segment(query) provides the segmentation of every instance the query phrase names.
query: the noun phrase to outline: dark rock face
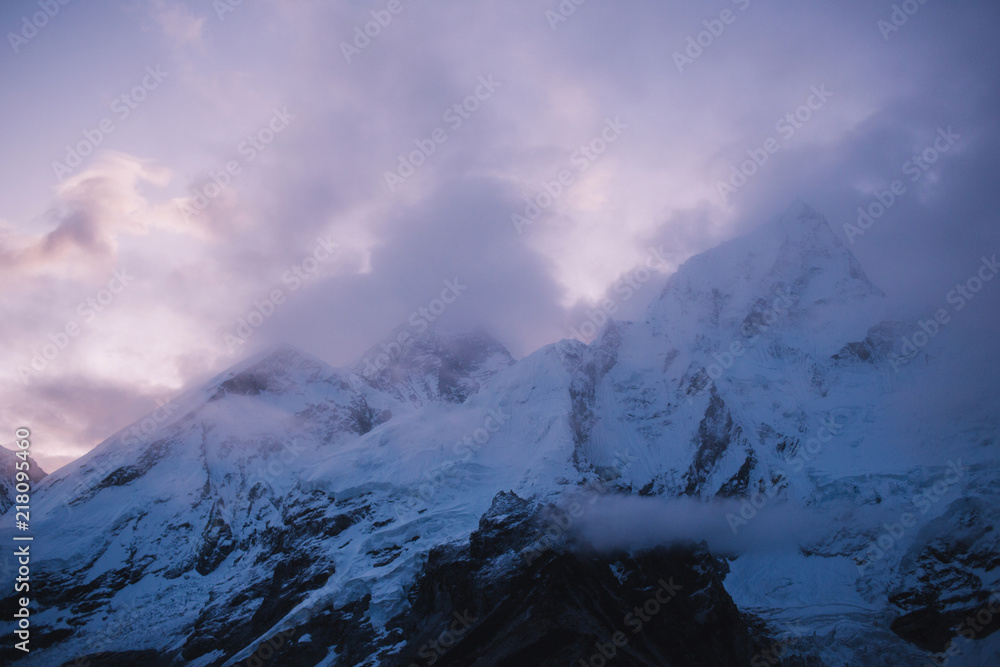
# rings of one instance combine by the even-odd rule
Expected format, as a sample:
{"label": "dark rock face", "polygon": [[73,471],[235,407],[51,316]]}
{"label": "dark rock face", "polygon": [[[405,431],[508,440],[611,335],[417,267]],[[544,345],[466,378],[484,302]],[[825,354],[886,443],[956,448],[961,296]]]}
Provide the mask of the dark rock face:
{"label": "dark rock face", "polygon": [[572,403],[572,408],[569,418],[569,422],[577,449],[576,456],[579,461],[581,457],[580,447],[589,441],[590,433],[595,421],[595,415],[593,411],[597,378],[597,371],[593,361],[583,362],[578,350],[572,350],[567,355],[567,359],[581,366],[579,373],[573,380],[569,388],[569,392]]}
{"label": "dark rock face", "polygon": [[[337,501],[319,492],[306,496],[300,496],[287,503],[282,513],[283,528],[263,534],[252,534],[239,548],[246,559],[255,547],[259,550],[254,564],[264,563],[269,576],[256,580],[243,589],[227,590],[202,611],[182,650],[183,661],[190,661],[219,650],[224,655],[208,664],[219,665],[240,651],[248,647],[290,612],[311,592],[324,585],[335,569],[330,552],[330,539],[355,523],[366,511],[365,507],[351,508],[347,513],[336,513],[341,509]],[[344,613],[353,620],[352,633],[369,637],[371,631],[362,613],[356,614],[333,610],[316,611],[318,615]],[[286,643],[294,644],[291,631],[265,640],[268,655],[290,650]],[[341,639],[332,639],[323,650],[340,644]],[[316,664],[308,662],[274,662],[271,664]],[[310,631],[296,628],[299,638]],[[280,647],[273,646],[280,639]]]}
{"label": "dark rock face", "polygon": [[377,411],[372,408],[363,397],[358,397],[352,404],[349,410],[353,424],[353,430],[360,435],[364,435],[370,431],[376,426],[387,421],[391,418],[391,411],[387,410]]}
{"label": "dark rock face", "polygon": [[[571,411],[568,417],[576,448],[574,455],[574,462],[581,466],[587,458],[583,448],[590,442],[591,432],[598,420],[596,409],[596,394],[598,385],[618,362],[618,357],[622,341],[623,330],[627,325],[610,320],[589,348],[575,341],[562,350],[563,365],[573,378],[568,389],[572,405]],[[598,472],[612,477],[616,476],[614,469],[598,466]]]}
{"label": "dark rock face", "polygon": [[260,394],[268,389],[267,376],[251,372],[247,372],[236,376],[225,381],[220,385],[220,388],[232,394],[245,395],[251,396]]}
{"label": "dark rock face", "polygon": [[[40,605],[64,608],[73,619],[72,628],[33,627],[32,653],[79,633],[87,638],[89,651],[70,662],[74,667],[107,665],[116,667],[184,665],[214,653],[209,665],[219,666],[237,653],[253,646],[312,591],[322,586],[335,570],[331,555],[331,540],[353,525],[371,509],[351,501],[341,502],[320,492],[291,495],[280,512],[281,526],[248,534],[237,542],[224,518],[221,499],[212,504],[200,543],[190,562],[179,565],[180,572],[166,572],[149,558],[128,557],[119,569],[82,584],[93,562],[78,563],[75,569],[54,573],[39,569],[37,576],[40,583],[37,599]],[[146,573],[175,578],[193,570],[201,576],[213,571],[228,556],[247,561],[246,576],[236,585],[221,587],[199,611],[182,646],[164,644],[155,650],[107,651],[111,641],[129,633],[145,641],[158,639],[141,626],[116,625],[112,630],[88,631],[89,625],[114,593],[140,581]],[[346,657],[341,665],[357,665],[377,649],[366,615],[367,603],[359,599],[343,609],[317,609],[292,632],[264,641],[267,656],[287,654],[296,638],[311,633],[316,640],[295,649],[293,662],[273,661],[269,664],[318,664],[331,646]],[[0,648],[0,665],[26,657],[9,646]],[[7,596],[1,602],[13,608],[13,600]],[[279,639],[282,646],[277,651],[272,644]],[[137,608],[132,621],[142,618]]]}
{"label": "dark rock face", "polygon": [[846,363],[857,361],[873,364],[884,361],[893,353],[896,342],[900,337],[908,332],[902,323],[885,321],[871,327],[863,341],[853,342],[844,345],[842,349],[831,357],[835,361]]}
{"label": "dark rock face", "polygon": [[1000,513],[993,498],[964,497],[951,503],[943,515],[927,524],[918,535],[915,543],[901,562],[899,582],[888,600],[902,612],[890,625],[893,632],[922,649],[937,652],[945,651],[950,643],[960,636],[967,640],[979,640],[1000,629],[1000,615],[992,612],[1000,603],[1000,596],[994,584],[1000,565],[1000,537],[995,529]]}
{"label": "dark rock face", "polygon": [[766,640],[755,635],[720,583],[727,569],[703,547],[693,544],[626,554],[604,555],[555,549],[529,561],[526,557],[532,536],[537,534],[537,516],[527,503],[512,494],[499,494],[467,546],[434,548],[422,574],[410,594],[411,609],[389,625],[405,643],[404,648],[383,663],[392,666],[432,665],[495,666],[592,664],[604,661],[630,665],[748,665]]}
{"label": "dark rock face", "polygon": [[113,652],[104,652],[86,657],[83,662],[73,661],[67,663],[62,667],[77,667],[84,664],[88,667],[116,667],[138,665],[149,667],[179,667],[185,663],[165,657],[157,651],[151,650],[143,650],[141,651]]}
{"label": "dark rock face", "polygon": [[[695,494],[702,489],[708,476],[716,467],[722,456],[734,445],[749,451],[749,443],[743,434],[741,426],[734,423],[733,417],[725,403],[713,387],[711,387],[710,401],[693,442],[698,448],[695,458],[685,476],[687,483],[684,493],[690,495]],[[735,493],[742,481],[737,476],[723,487],[723,495]],[[750,469],[741,472],[744,478],[742,484],[744,491],[749,483]]]}
{"label": "dark rock face", "polygon": [[202,534],[202,542],[197,559],[196,570],[200,575],[205,575],[215,570],[235,547],[231,528],[223,517],[224,503],[221,499],[218,499],[212,509],[209,520]]}
{"label": "dark rock face", "polygon": [[494,356],[501,358],[506,365],[514,362],[505,348],[494,340],[482,334],[456,336],[448,345],[442,345],[440,365],[438,371],[438,393],[444,401],[455,403],[461,403],[470,395],[480,389],[481,382],[490,376],[478,372]]}
{"label": "dark rock face", "polygon": [[[342,606],[322,605],[303,611],[292,624],[266,634],[312,591],[324,585],[329,564],[315,551],[321,544],[308,538],[329,530],[309,517],[329,513],[329,498],[300,499],[290,523],[300,531],[295,541],[312,542],[312,549],[285,549],[283,539],[275,539],[271,556],[275,564],[272,578],[220,597],[203,610],[184,647],[174,652],[95,653],[83,657],[92,665],[180,665],[218,651],[210,664],[216,667],[243,651],[239,665],[313,665],[336,656],[330,664],[340,667],[370,666],[555,666],[610,663],[661,667],[671,665],[749,665],[769,641],[750,626],[721,585],[727,568],[702,546],[691,544],[634,553],[599,554],[558,545],[540,553],[533,547],[543,515],[536,506],[512,493],[499,493],[466,544],[434,547],[408,594],[409,607],[386,625],[387,636],[378,636],[368,618],[370,599],[366,596]],[[348,515],[336,515],[338,528],[354,520]]]}
{"label": "dark rock face", "polygon": [[716,495],[720,497],[742,497],[749,494],[750,476],[757,462],[752,455],[748,455],[738,472],[722,486]]}
{"label": "dark rock face", "polygon": [[[319,605],[297,614],[293,623],[268,634],[274,624],[325,582],[331,566],[322,555],[322,536],[346,528],[356,520],[352,514],[337,514],[330,525],[331,500],[319,494],[299,500],[288,519],[295,541],[276,535],[266,556],[274,563],[273,575],[239,591],[231,591],[203,609],[185,645],[173,651],[96,652],[82,657],[90,665],[182,665],[218,651],[209,664],[218,666],[243,651],[239,665],[314,665],[332,657],[336,667],[437,665],[488,666],[595,664],[609,663],[661,667],[669,665],[749,665],[768,642],[739,611],[721,584],[727,568],[702,546],[691,544],[630,554],[597,554],[556,545],[540,554],[534,546],[543,516],[538,507],[512,493],[499,493],[466,545],[434,547],[408,594],[409,607],[386,625],[387,636],[379,636],[368,619],[370,599],[366,596],[341,606]],[[289,542],[308,548],[287,548]]]}

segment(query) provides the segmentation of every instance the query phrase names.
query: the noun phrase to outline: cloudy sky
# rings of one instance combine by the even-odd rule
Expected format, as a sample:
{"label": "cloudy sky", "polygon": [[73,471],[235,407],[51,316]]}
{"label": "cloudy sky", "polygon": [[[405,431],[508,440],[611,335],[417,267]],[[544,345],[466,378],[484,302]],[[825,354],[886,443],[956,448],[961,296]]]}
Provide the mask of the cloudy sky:
{"label": "cloudy sky", "polygon": [[[932,0],[771,3],[755,0],[698,2],[327,0],[7,0],[0,9],[0,110],[0,434],[28,424],[35,432],[35,455],[47,470],[57,468],[185,388],[271,343],[288,341],[335,364],[349,364],[456,280],[465,288],[443,316],[453,327],[484,325],[519,357],[566,336],[616,280],[650,261],[650,247],[663,248],[656,274],[624,308],[627,315],[639,314],[668,274],[687,257],[759,225],[800,197],[825,213],[879,286],[918,313],[976,270],[981,254],[1000,251],[997,223],[999,6],[985,2]],[[842,229],[898,179],[906,188],[862,236]],[[259,324],[246,341],[235,344],[241,317]],[[976,316],[995,332],[995,299]]]}

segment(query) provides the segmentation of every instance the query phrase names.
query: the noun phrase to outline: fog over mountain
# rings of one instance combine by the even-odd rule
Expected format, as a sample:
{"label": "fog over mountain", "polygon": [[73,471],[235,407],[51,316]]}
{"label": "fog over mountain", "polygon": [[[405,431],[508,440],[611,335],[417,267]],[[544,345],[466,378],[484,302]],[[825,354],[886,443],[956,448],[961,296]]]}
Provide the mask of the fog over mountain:
{"label": "fog over mountain", "polygon": [[[639,320],[665,280],[685,259],[753,229],[800,197],[821,210],[879,287],[913,317],[933,308],[1000,245],[995,219],[997,190],[990,179],[997,152],[996,9],[981,2],[860,2],[781,7],[756,2],[587,4],[512,2],[422,7],[405,0],[386,25],[386,6],[267,0],[240,3],[149,0],[56,4],[14,0],[0,8],[7,53],[0,61],[4,105],[0,263],[3,295],[0,432],[34,423],[47,442],[35,455],[47,471],[67,464],[161,403],[269,346],[287,342],[339,366],[351,365],[368,347],[437,299],[450,279],[468,287],[439,317],[456,330],[487,329],[519,359],[564,337],[591,340],[603,315]],[[998,297],[984,290],[968,327],[995,331]],[[534,207],[540,210],[528,226],[514,222]]]}
{"label": "fog over mountain", "polygon": [[1000,7],[970,0],[845,0],[835,3],[526,0],[321,2],[316,0],[8,0],[0,9],[0,378],[0,599],[0,663],[22,665],[377,666],[1000,665],[997,516],[1000,290],[998,201]]}
{"label": "fog over mountain", "polygon": [[[782,664],[914,663],[930,652],[960,651],[962,664],[989,664],[999,654],[992,620],[966,640],[961,624],[996,603],[996,390],[985,385],[960,420],[941,422],[934,413],[908,414],[908,387],[946,361],[912,347],[931,320],[891,320],[893,306],[819,212],[800,202],[749,234],[689,259],[670,278],[641,321],[609,320],[591,344],[566,339],[516,361],[489,333],[399,328],[350,368],[338,369],[289,345],[277,346],[245,361],[164,406],[151,433],[125,429],[36,485],[34,571],[44,607],[31,618],[50,644],[21,658],[22,664],[64,664],[81,656],[92,664],[250,664],[266,656],[276,664],[505,664],[518,659],[548,665],[619,651],[628,664],[744,664],[781,658]],[[614,607],[627,611],[644,589],[672,613],[634,642],[614,644]],[[453,627],[443,644],[432,639]],[[588,573],[587,587],[571,579]]]}

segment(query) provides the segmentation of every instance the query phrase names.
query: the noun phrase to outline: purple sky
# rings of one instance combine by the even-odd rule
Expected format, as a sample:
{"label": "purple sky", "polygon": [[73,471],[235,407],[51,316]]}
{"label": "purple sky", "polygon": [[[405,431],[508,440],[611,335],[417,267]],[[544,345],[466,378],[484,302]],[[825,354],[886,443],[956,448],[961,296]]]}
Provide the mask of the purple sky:
{"label": "purple sky", "polygon": [[[802,198],[826,214],[838,231],[898,178],[907,189],[852,246],[874,283],[918,314],[977,267],[980,255],[999,251],[996,183],[1000,6],[982,2],[912,0],[894,16],[893,2],[766,3],[760,0],[701,2],[584,2],[563,18],[558,0],[488,2],[247,0],[223,13],[230,0],[109,0],[101,3],[9,0],[0,8],[0,109],[0,336],[0,443],[21,426],[33,428],[36,457],[50,471],[70,460],[167,398],[267,345],[285,340],[338,365],[347,364],[442,293],[448,280],[467,286],[442,317],[453,327],[484,325],[519,357],[570,333],[617,280],[652,262],[655,274],[621,307],[625,317],[639,314],[678,262],[781,213],[794,198]],[[232,350],[225,337],[277,288],[283,301],[245,343]],[[723,201],[718,184],[746,159],[766,154],[767,160]],[[925,170],[911,161],[938,139],[943,152]],[[516,229],[511,216],[526,213],[529,198],[544,204],[535,220]],[[384,21],[375,37],[346,48],[374,17]],[[976,313],[983,327],[997,328],[995,299]],[[415,151],[417,168],[400,170],[400,158]]]}

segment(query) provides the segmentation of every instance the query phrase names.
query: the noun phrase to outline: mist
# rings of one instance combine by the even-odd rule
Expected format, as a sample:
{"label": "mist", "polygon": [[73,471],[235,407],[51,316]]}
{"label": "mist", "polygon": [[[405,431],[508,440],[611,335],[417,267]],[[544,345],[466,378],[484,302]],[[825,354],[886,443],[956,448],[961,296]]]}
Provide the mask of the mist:
{"label": "mist", "polygon": [[633,551],[659,546],[669,546],[690,541],[707,543],[710,550],[718,555],[732,555],[786,551],[819,538],[831,525],[829,517],[819,512],[773,500],[759,509],[752,508],[747,501],[721,500],[706,502],[688,498],[670,498],[609,495],[598,497],[592,505],[586,505],[582,515],[575,520],[569,532],[571,538],[578,547],[592,549],[604,553],[620,550]]}

